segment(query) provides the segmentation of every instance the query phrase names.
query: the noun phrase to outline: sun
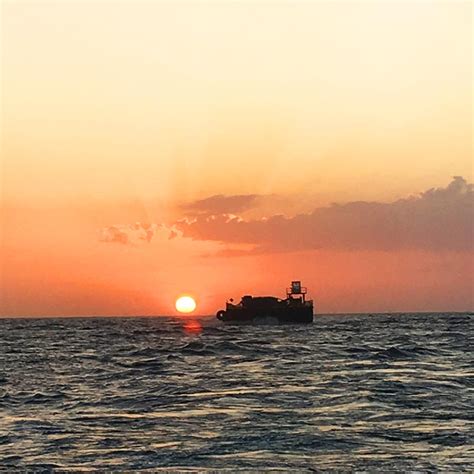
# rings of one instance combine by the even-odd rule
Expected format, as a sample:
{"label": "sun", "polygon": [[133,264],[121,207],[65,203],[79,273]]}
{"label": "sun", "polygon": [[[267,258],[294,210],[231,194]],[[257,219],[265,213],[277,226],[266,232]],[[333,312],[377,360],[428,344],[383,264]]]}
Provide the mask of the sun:
{"label": "sun", "polygon": [[177,311],[181,312],[182,313],[189,313],[193,312],[196,308],[196,303],[194,299],[190,296],[182,296],[177,299],[175,304]]}

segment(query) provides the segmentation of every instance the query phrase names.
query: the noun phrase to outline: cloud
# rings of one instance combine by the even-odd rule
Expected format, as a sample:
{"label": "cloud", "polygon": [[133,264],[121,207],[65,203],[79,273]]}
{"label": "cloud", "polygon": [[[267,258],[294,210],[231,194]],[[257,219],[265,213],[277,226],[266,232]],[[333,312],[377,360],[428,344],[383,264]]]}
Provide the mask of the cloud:
{"label": "cloud", "polygon": [[181,207],[187,215],[213,215],[235,213],[243,212],[254,207],[256,207],[261,196],[256,194],[240,195],[228,195],[228,196],[220,194],[221,195],[214,195],[207,198],[182,205]]}
{"label": "cloud", "polygon": [[126,224],[114,225],[103,228],[100,231],[100,235],[99,240],[103,242],[113,242],[125,245],[135,245],[142,241],[151,242],[156,232],[161,226],[160,224],[146,224],[138,222],[134,224]]}
{"label": "cloud", "polygon": [[178,237],[179,235],[179,233],[173,229],[169,230],[168,240],[172,240]]}
{"label": "cloud", "polygon": [[[463,177],[454,177],[451,183],[445,188],[434,188],[415,196],[388,203],[359,201],[316,208],[312,212],[289,217],[278,215],[260,219],[246,220],[224,212],[218,215],[198,215],[193,220],[185,219],[177,222],[176,227],[184,236],[197,240],[217,241],[231,246],[237,244],[249,244],[253,246],[251,252],[284,252],[325,248],[347,250],[382,250],[415,249],[431,251],[473,251],[474,215],[473,184],[468,184]],[[247,202],[240,196],[238,202]]]}

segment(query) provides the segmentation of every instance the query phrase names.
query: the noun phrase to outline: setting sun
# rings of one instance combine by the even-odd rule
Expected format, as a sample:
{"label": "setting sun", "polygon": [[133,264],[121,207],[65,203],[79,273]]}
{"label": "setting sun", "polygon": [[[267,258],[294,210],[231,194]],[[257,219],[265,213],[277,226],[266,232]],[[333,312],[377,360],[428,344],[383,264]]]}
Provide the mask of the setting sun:
{"label": "setting sun", "polygon": [[177,311],[178,311],[182,313],[189,313],[193,312],[196,308],[196,303],[194,299],[192,297],[188,296],[183,296],[177,299],[175,304]]}

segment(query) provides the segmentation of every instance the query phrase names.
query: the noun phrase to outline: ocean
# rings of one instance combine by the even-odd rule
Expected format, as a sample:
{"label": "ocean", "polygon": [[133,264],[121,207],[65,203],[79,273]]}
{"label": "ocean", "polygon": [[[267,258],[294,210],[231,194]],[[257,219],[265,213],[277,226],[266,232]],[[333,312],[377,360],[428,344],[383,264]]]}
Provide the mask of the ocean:
{"label": "ocean", "polygon": [[379,471],[458,471],[474,469],[474,316],[469,313],[435,313],[431,314],[317,315],[312,326],[224,326],[214,319],[193,317],[0,319],[0,470],[32,470],[44,472],[55,470],[233,471],[274,470],[309,472],[362,470]]}

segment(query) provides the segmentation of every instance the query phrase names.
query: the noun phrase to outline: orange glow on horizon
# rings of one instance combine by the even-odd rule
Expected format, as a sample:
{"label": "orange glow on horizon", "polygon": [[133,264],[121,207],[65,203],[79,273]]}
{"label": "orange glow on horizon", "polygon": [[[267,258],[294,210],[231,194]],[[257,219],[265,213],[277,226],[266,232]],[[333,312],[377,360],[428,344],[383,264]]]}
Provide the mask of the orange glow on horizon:
{"label": "orange glow on horizon", "polygon": [[321,1],[163,2],[3,2],[1,7],[2,109],[0,152],[0,316],[185,315],[196,310],[194,298],[175,305],[181,289],[198,298],[199,315],[213,315],[230,299],[248,294],[284,296],[284,288],[293,277],[302,280],[316,302],[316,312],[473,310],[473,253],[463,238],[468,232],[470,204],[463,204],[472,180],[472,2]]}

